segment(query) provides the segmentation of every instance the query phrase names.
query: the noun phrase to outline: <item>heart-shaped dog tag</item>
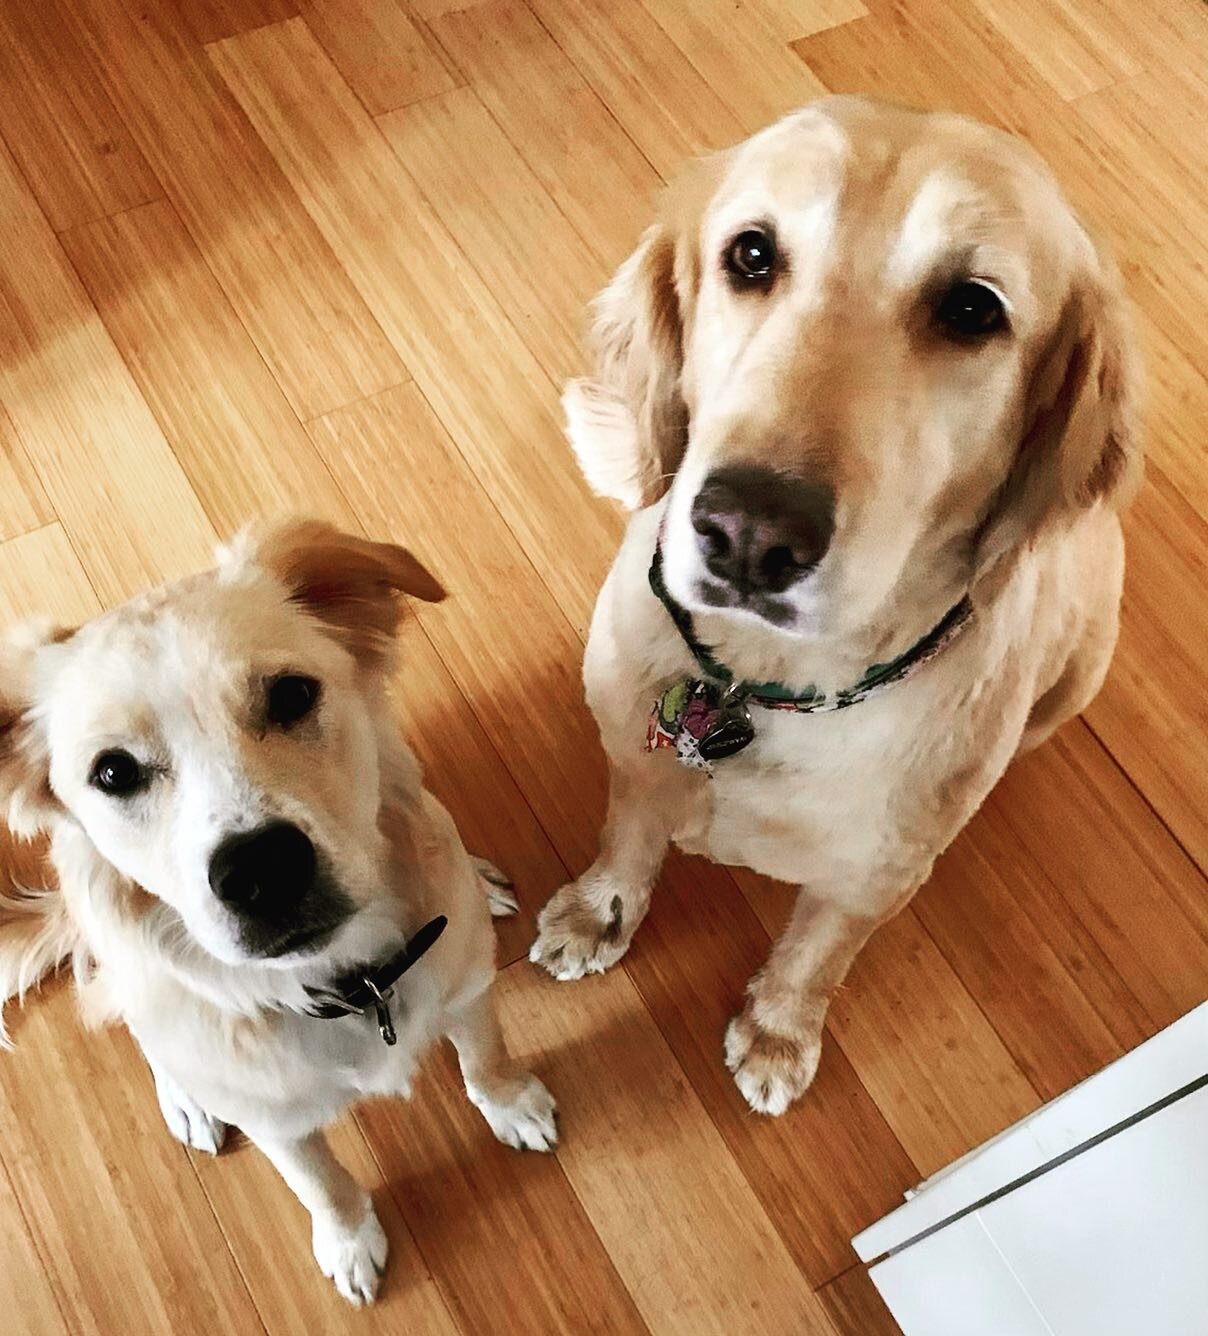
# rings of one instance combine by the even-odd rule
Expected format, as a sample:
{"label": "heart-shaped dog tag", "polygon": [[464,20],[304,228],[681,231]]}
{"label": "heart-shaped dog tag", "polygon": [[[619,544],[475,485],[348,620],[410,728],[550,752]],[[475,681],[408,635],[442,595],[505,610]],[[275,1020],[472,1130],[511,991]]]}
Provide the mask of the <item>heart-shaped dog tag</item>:
{"label": "heart-shaped dog tag", "polygon": [[741,697],[723,696],[708,730],[698,740],[697,745],[700,756],[706,761],[710,762],[730,757],[743,749],[753,741],[755,732],[749,710]]}

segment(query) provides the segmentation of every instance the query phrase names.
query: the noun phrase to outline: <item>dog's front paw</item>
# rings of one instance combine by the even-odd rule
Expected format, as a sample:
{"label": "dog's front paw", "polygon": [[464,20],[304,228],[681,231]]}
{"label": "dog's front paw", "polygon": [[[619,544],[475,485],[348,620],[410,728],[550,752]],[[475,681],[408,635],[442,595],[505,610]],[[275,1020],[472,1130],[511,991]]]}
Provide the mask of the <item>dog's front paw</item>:
{"label": "dog's front paw", "polygon": [[532,1074],[524,1074],[514,1081],[514,1089],[488,1093],[476,1087],[467,1087],[468,1096],[482,1114],[499,1142],[519,1150],[553,1151],[558,1139],[555,1100],[543,1083]]}
{"label": "dog's front paw", "polygon": [[514,884],[505,872],[486,859],[474,857],[473,861],[475,869],[483,885],[491,917],[511,917],[519,911],[519,903],[514,892]]}
{"label": "dog's front paw", "polygon": [[225,1141],[227,1124],[209,1114],[203,1109],[167,1075],[153,1069],[159,1106],[169,1131],[183,1145],[211,1155],[217,1155]]}
{"label": "dog's front paw", "polygon": [[622,897],[614,894],[609,901],[606,916],[602,919],[589,902],[578,882],[565,886],[554,895],[541,911],[538,920],[538,935],[529,952],[530,960],[546,969],[555,978],[562,981],[577,979],[593,973],[602,973],[618,961],[626,952],[635,924],[625,925]]}
{"label": "dog's front paw", "polygon": [[800,1035],[792,1036],[775,1033],[763,1027],[754,1017],[749,1005],[729,1023],[725,1038],[725,1060],[741,1092],[754,1111],[774,1116],[784,1113],[793,1101],[804,1093],[814,1078],[821,1056],[821,1031],[804,1030]]}
{"label": "dog's front paw", "polygon": [[376,1297],[388,1252],[388,1241],[367,1194],[363,1216],[359,1224],[351,1228],[337,1221],[329,1219],[316,1219],[313,1228],[312,1242],[314,1255],[323,1274],[332,1280],[340,1294],[355,1306],[372,1303]]}

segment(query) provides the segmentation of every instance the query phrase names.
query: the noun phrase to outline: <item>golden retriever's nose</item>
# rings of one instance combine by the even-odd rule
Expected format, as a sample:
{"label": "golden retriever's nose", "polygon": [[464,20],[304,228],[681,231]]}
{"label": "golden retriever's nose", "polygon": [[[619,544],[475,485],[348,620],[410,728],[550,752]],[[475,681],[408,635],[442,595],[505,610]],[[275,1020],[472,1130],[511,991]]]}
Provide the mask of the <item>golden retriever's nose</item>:
{"label": "golden retriever's nose", "polygon": [[814,568],[829,546],[834,526],[834,496],[831,487],[755,466],[737,465],[716,470],[707,477],[692,505],[691,518],[701,556],[709,573],[744,595],[781,592]]}
{"label": "golden retriever's nose", "polygon": [[282,820],[228,838],[221,842],[212,855],[209,870],[209,881],[214,894],[233,911],[258,917],[272,917],[295,906],[311,888],[316,875],[316,856],[312,841],[297,827]]}

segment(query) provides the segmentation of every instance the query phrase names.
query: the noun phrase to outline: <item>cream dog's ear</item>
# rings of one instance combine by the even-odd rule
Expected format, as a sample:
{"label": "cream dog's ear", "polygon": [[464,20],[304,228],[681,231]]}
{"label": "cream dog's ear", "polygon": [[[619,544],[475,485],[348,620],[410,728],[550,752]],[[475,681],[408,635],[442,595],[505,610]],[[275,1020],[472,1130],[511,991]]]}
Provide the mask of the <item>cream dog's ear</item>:
{"label": "cream dog's ear", "polygon": [[39,618],[14,627],[0,642],[0,818],[16,836],[29,839],[44,829],[59,805],[49,785],[49,749],[36,715],[36,671],[38,652],[45,646],[65,641],[74,633]]}
{"label": "cream dog's ear", "polygon": [[592,306],[590,345],[595,364],[593,375],[569,382],[563,397],[569,439],[588,482],[597,493],[616,499],[631,511],[649,505],[663,495],[681,461],[688,439],[689,413],[681,388],[685,339],[700,278],[699,238],[701,215],[719,180],[727,155],[719,153],[691,165],[665,193],[659,217]]}
{"label": "cream dog's ear", "polygon": [[319,620],[366,667],[380,671],[388,660],[403,614],[400,593],[428,602],[438,602],[446,596],[443,587],[412,553],[397,545],[371,541],[342,532],[324,521],[292,520],[244,537],[222,560],[239,564],[249,562],[270,572],[288,589],[290,599]]}
{"label": "cream dog's ear", "polygon": [[1059,325],[1033,374],[1027,425],[1012,471],[986,524],[978,552],[978,566],[983,569],[1036,532],[1051,517],[1102,502],[1120,508],[1137,488],[1144,465],[1139,419],[1139,371],[1128,308],[1117,271],[1107,256],[1098,255],[1072,292]]}

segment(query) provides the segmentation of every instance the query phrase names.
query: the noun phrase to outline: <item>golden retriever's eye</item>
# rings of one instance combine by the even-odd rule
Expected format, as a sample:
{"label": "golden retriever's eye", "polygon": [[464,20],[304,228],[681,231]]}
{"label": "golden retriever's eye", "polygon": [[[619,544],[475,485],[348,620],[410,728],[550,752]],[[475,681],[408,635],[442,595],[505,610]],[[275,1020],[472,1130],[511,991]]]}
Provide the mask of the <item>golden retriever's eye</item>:
{"label": "golden retriever's eye", "polygon": [[971,340],[985,337],[1003,328],[1006,324],[1006,313],[1001,297],[989,285],[976,281],[961,281],[950,286],[941,297],[936,308],[936,319],[948,335],[958,340]]}
{"label": "golden retriever's eye", "polygon": [[753,229],[742,232],[731,241],[724,256],[724,266],[731,278],[742,284],[760,285],[770,281],[777,258],[775,239],[768,232]]}
{"label": "golden retriever's eye", "polygon": [[295,674],[284,674],[274,679],[268,684],[266,709],[269,722],[287,729],[311,713],[317,703],[320,692],[320,683],[311,677]]}
{"label": "golden retriever's eye", "polygon": [[133,756],[124,750],[116,749],[100,753],[94,761],[91,774],[91,783],[103,792],[118,797],[129,796],[145,785],[149,774]]}

